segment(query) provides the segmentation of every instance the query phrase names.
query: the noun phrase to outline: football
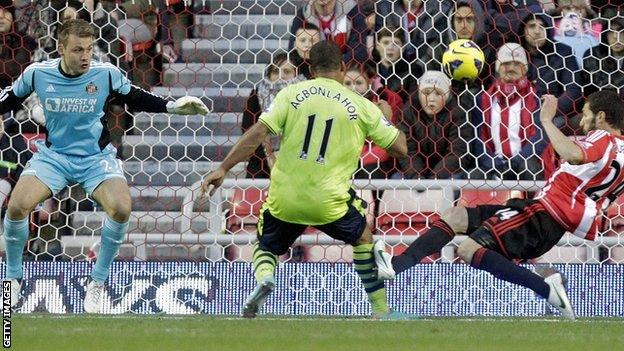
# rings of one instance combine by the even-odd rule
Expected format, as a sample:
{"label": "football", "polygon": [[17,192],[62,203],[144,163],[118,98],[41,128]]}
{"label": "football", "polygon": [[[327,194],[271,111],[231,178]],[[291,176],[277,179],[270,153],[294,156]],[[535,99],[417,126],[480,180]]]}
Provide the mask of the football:
{"label": "football", "polygon": [[478,77],[485,63],[484,53],[478,45],[471,40],[459,39],[450,43],[448,48],[444,53],[442,58],[444,71],[453,79],[461,81],[471,81]]}

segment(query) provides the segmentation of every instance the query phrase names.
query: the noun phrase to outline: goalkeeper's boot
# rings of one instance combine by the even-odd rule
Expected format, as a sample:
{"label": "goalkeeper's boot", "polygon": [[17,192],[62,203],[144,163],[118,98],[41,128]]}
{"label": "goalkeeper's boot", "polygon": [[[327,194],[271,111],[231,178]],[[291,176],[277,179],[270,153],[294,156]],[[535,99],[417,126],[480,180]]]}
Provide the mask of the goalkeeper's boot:
{"label": "goalkeeper's boot", "polygon": [[104,288],[104,283],[100,283],[93,280],[91,280],[88,284],[86,288],[86,294],[84,302],[84,308],[85,312],[90,313],[101,313],[102,311],[103,300]]}
{"label": "goalkeeper's boot", "polygon": [[377,267],[377,280],[391,280],[395,278],[395,272],[392,266],[391,259],[392,261],[392,255],[391,255],[385,251],[385,243],[381,240],[376,240],[374,244],[373,250],[375,262]]}
{"label": "goalkeeper's boot", "polygon": [[22,279],[7,279],[9,280],[11,285],[10,290],[10,296],[11,300],[10,303],[11,307],[15,307],[18,303],[20,298],[22,285]]}
{"label": "goalkeeper's boot", "polygon": [[242,316],[246,318],[255,318],[259,310],[264,304],[268,296],[273,292],[275,288],[275,282],[272,276],[258,283],[258,284],[250,295],[246,299],[242,313]]}
{"label": "goalkeeper's boot", "polygon": [[559,273],[555,273],[545,278],[544,280],[550,287],[550,292],[547,301],[558,310],[559,310],[563,317],[571,320],[575,320],[575,315],[571,304],[568,297],[563,281],[562,275]]}

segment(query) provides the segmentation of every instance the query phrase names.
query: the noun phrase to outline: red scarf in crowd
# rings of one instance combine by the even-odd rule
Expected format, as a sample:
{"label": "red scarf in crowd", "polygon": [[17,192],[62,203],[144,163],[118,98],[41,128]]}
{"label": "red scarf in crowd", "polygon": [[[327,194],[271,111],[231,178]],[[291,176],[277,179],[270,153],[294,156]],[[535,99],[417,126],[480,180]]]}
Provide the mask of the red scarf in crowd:
{"label": "red scarf in crowd", "polygon": [[[515,133],[510,128],[510,123],[517,119],[518,116],[512,116],[511,107],[519,103],[521,104],[520,115],[520,128],[518,128],[518,136],[521,141],[521,148],[525,145],[530,137],[537,133],[537,128],[533,122],[533,114],[538,108],[538,98],[532,83],[526,77],[512,83],[502,83],[498,78],[494,83],[482,96],[481,103],[485,124],[481,127],[480,135],[486,146],[491,153],[496,153],[495,143],[500,143],[503,154],[510,158],[516,155],[512,149],[512,145],[510,137],[510,133]],[[493,140],[491,128],[493,121],[500,121],[499,130],[500,140]],[[493,104],[497,104],[500,108],[500,114],[496,115],[492,109]]]}

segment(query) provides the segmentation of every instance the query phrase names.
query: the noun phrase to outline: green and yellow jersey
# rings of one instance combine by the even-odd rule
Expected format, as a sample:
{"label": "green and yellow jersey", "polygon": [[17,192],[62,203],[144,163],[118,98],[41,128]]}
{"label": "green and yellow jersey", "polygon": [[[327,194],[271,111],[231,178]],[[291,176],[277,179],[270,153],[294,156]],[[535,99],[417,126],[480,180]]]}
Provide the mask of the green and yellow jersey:
{"label": "green and yellow jersey", "polygon": [[281,134],[281,147],[275,164],[271,172],[271,182],[266,205],[274,217],[287,222],[311,225],[318,225],[330,223],[342,217],[347,211],[352,176],[357,168],[363,144],[368,137],[384,149],[390,147],[399,135],[399,131],[383,117],[381,110],[370,101],[345,87],[334,79],[318,78],[289,86],[278,93],[268,110],[260,116],[259,120],[274,134]]}

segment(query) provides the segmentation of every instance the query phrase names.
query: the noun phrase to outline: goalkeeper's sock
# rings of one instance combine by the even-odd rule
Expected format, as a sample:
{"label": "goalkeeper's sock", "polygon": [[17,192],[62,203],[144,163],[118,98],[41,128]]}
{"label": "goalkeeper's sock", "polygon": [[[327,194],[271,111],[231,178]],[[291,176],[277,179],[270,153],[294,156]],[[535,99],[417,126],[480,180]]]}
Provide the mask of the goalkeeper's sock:
{"label": "goalkeeper's sock", "polygon": [[354,267],[362,282],[369,299],[373,313],[374,314],[384,314],[389,312],[387,301],[386,290],[383,281],[377,279],[377,275],[375,271],[375,262],[373,252],[374,243],[355,246],[353,248],[353,257]]}
{"label": "goalkeeper's sock", "polygon": [[434,253],[438,252],[447,244],[452,240],[455,235],[454,231],[451,228],[445,221],[440,219],[432,224],[430,229],[424,234],[419,237],[400,255],[394,256],[392,259],[392,265],[396,275],[406,270],[420,262],[424,258]]}
{"label": "goalkeeper's sock", "polygon": [[274,254],[268,251],[265,251],[259,248],[258,243],[255,243],[253,249],[253,261],[254,275],[258,283],[259,283],[273,277],[275,272],[275,268],[277,264],[277,255]]}
{"label": "goalkeeper's sock", "polygon": [[500,254],[492,250],[485,248],[480,248],[473,254],[471,266],[475,268],[487,271],[497,278],[529,288],[544,298],[548,299],[550,288],[548,284],[544,280],[544,278],[534,273],[527,269],[515,264]]}
{"label": "goalkeeper's sock", "polygon": [[109,275],[110,267],[119,250],[119,248],[128,229],[129,222],[119,223],[107,216],[104,223],[101,236],[101,245],[99,254],[97,256],[96,263],[91,273],[91,278],[98,283],[104,283]]}
{"label": "goalkeeper's sock", "polygon": [[22,257],[25,244],[28,238],[29,230],[28,226],[29,222],[28,217],[20,220],[10,220],[7,214],[4,219],[4,233],[6,249],[6,259],[7,263],[6,274],[6,279],[21,279],[23,276]]}

